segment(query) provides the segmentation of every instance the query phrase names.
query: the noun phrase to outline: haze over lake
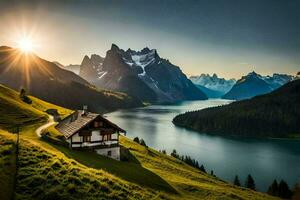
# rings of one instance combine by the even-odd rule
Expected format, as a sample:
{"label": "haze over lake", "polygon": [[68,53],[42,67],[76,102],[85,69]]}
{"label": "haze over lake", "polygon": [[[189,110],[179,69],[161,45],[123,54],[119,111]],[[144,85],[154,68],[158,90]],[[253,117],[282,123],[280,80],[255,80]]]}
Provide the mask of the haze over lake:
{"label": "haze over lake", "polygon": [[226,137],[199,133],[174,126],[171,120],[178,114],[187,111],[202,109],[208,107],[226,104],[232,102],[227,100],[212,99],[203,101],[187,101],[174,105],[157,105],[141,108],[117,111],[112,113],[106,114],[107,118],[124,128],[127,132],[128,137],[133,138],[137,136],[144,139],[147,145],[156,149],[166,149],[168,154],[175,148],[180,155],[188,155],[198,160],[200,164],[204,165],[207,171],[213,170],[216,175],[222,179],[232,182],[235,175],[239,176],[243,185],[246,177],[249,173],[254,177],[258,190],[265,191],[275,178],[278,180],[283,179],[287,181],[290,187],[294,186],[300,176],[300,140],[248,138],[234,137]]}

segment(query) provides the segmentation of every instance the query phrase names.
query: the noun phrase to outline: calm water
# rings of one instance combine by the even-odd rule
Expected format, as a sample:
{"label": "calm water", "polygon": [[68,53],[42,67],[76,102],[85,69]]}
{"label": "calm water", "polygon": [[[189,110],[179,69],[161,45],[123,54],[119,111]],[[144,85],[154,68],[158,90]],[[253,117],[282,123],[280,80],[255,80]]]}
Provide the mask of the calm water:
{"label": "calm water", "polygon": [[142,108],[118,111],[106,115],[108,118],[119,125],[127,131],[127,136],[131,138],[137,136],[144,139],[148,145],[156,149],[163,149],[167,150],[168,154],[175,148],[180,155],[189,155],[197,160],[204,165],[207,171],[213,170],[216,175],[225,180],[232,182],[235,175],[239,175],[241,183],[244,183],[246,177],[249,173],[254,177],[258,189],[264,192],[274,179],[284,179],[293,187],[300,177],[300,141],[271,139],[260,139],[250,138],[230,137],[214,136],[203,133],[199,133],[176,127],[172,123],[172,119],[178,114],[186,111],[199,109],[230,103],[226,100],[208,100],[206,101],[195,101],[185,102],[175,105],[156,105]]}

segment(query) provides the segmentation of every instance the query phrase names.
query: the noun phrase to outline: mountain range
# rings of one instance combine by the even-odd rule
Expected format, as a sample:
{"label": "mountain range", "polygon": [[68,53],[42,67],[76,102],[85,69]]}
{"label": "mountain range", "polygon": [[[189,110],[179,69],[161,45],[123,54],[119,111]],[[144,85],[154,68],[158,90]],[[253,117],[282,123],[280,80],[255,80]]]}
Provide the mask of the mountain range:
{"label": "mountain range", "polygon": [[276,74],[276,73],[271,76],[264,76],[260,75],[253,71],[240,79],[234,84],[231,90],[226,93],[223,97],[224,99],[228,99],[239,100],[248,99],[258,95],[260,95],[268,93],[295,79],[295,76],[283,74]]}
{"label": "mountain range", "polygon": [[137,106],[141,106],[142,102],[123,93],[119,93],[97,89],[87,81],[74,73],[60,67],[56,64],[43,59],[32,53],[24,53],[16,49],[4,46],[0,46],[0,83],[19,91],[21,88],[25,88],[30,94],[52,103],[69,108],[76,109],[82,108],[82,105],[87,105],[91,111],[100,112],[105,112],[121,108],[127,108]]}
{"label": "mountain range", "polygon": [[183,100],[200,100],[207,99],[207,96],[190,81],[178,66],[173,65],[169,60],[161,58],[155,49],[144,48],[140,51],[136,51],[129,49],[125,51],[114,44],[112,44],[111,49],[107,51],[105,58],[95,54],[94,54],[89,57],[85,56],[81,64],[79,75],[97,87],[117,91],[124,92],[141,100],[142,101],[154,103],[171,103]]}
{"label": "mountain range", "polygon": [[208,74],[202,74],[199,76],[190,76],[190,78],[189,79],[210,98],[217,98],[221,97],[229,91],[235,83],[236,81],[235,79],[231,79],[227,80],[223,78],[219,78],[216,73],[211,76]]}
{"label": "mountain range", "polygon": [[[202,110],[189,112],[176,116],[173,120],[174,124],[183,127],[201,132],[217,134],[248,136],[271,137],[300,137],[300,87],[300,80],[295,80],[288,83],[268,94],[258,96],[250,99],[234,102],[228,105],[204,109]],[[255,80],[255,84],[260,84],[260,80]]]}
{"label": "mountain range", "polygon": [[80,65],[76,64],[64,65],[56,61],[52,62],[55,63],[55,64],[63,69],[65,69],[74,73],[78,75],[79,75],[80,67]]}

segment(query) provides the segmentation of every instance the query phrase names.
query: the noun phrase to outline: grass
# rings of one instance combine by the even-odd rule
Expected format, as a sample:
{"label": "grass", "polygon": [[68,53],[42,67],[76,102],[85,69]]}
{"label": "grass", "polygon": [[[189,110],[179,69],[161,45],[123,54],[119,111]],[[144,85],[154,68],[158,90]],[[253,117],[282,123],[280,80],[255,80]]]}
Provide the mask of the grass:
{"label": "grass", "polygon": [[129,161],[120,162],[103,156],[99,156],[98,154],[91,152],[76,150],[72,150],[66,147],[61,146],[57,145],[53,145],[53,147],[59,150],[63,153],[69,158],[71,158],[84,165],[90,168],[97,169],[101,169],[122,179],[139,185],[145,187],[152,189],[169,193],[177,193],[177,191],[173,188],[164,180],[159,176],[147,169],[142,167],[140,162],[133,156],[131,155]]}
{"label": "grass", "polygon": [[19,155],[20,164],[16,194],[17,194],[17,199],[80,199],[84,198],[89,199],[146,199],[153,198],[156,196],[160,196],[159,192],[145,189],[137,185],[127,182],[100,169],[97,170],[83,165],[77,162],[73,159],[67,158],[63,153],[45,146],[41,144],[37,145],[26,139],[21,139],[20,157]]}
{"label": "grass", "polygon": [[16,167],[16,156],[15,152],[16,148],[15,143],[15,136],[10,133],[5,132],[0,130],[0,180],[0,184],[1,188],[0,191],[0,199],[3,200],[7,200],[11,199],[13,193],[13,189],[14,179]]}
{"label": "grass", "polygon": [[[129,161],[120,162],[99,155],[89,151],[72,150],[66,147],[48,142],[36,136],[35,130],[48,120],[44,111],[50,108],[55,109],[63,116],[67,115],[70,111],[42,101],[32,97],[33,102],[30,106],[19,100],[18,93],[2,86],[0,86],[0,112],[2,129],[8,130],[17,125],[21,125],[19,152],[19,163],[15,194],[17,199],[134,199],[252,199],[277,199],[265,194],[234,186],[197,170],[170,156],[162,154],[153,149],[142,146],[124,137],[120,137],[120,144],[130,151]],[[13,188],[13,179],[15,171],[15,135],[0,130],[0,162],[1,166],[0,177],[1,182],[0,193],[0,200],[10,198]],[[59,139],[60,133],[56,131],[54,127],[50,127],[47,131],[54,137]]]}

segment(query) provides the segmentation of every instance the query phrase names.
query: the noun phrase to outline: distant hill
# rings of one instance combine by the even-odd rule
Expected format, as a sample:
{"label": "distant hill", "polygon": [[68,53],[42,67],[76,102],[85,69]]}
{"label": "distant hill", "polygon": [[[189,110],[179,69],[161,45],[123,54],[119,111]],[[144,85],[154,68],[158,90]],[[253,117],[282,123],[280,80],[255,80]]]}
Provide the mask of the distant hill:
{"label": "distant hill", "polygon": [[111,49],[107,51],[106,56],[102,57],[94,54],[91,57],[85,56],[82,62],[79,75],[98,87],[116,91],[121,91],[140,99],[140,100],[155,103],[171,103],[183,100],[194,100],[207,99],[206,95],[196,87],[193,84],[180,69],[179,67],[174,65],[169,61],[160,57],[155,49],[144,48],[140,51],[136,51],[129,49],[125,51],[114,44],[112,44]]}
{"label": "distant hill", "polygon": [[227,92],[223,97],[224,99],[228,99],[239,100],[248,99],[258,95],[260,95],[268,93],[276,89],[290,81],[294,79],[294,77],[290,75],[282,74],[273,74],[273,76],[262,76],[256,73],[256,72],[252,72],[245,76],[244,76],[235,83],[230,91]]}
{"label": "distant hill", "polygon": [[[230,79],[228,80],[223,78],[219,78],[216,73],[211,76],[208,74],[202,74],[199,76],[191,76],[189,79],[197,86],[202,86],[204,90],[202,90],[208,97],[213,98],[217,98],[222,96],[230,90],[235,83],[237,81],[234,79]],[[208,89],[210,90],[205,90]]]}
{"label": "distant hill", "polygon": [[82,105],[87,105],[91,111],[100,112],[106,112],[121,108],[127,108],[137,106],[141,106],[142,102],[127,95],[122,93],[110,92],[111,91],[97,89],[87,81],[72,72],[65,70],[53,63],[39,57],[32,53],[25,54],[16,49],[3,46],[0,49],[0,83],[19,91],[22,88],[26,88],[30,94],[52,103],[72,109],[78,109],[82,107]]}
{"label": "distant hill", "polygon": [[228,105],[204,109],[204,110],[188,112],[177,116],[173,119],[175,125],[195,130],[200,132],[222,134],[248,136],[271,137],[300,137],[300,80],[296,80],[288,83],[271,93],[255,97],[249,100],[245,100],[232,103]]}

